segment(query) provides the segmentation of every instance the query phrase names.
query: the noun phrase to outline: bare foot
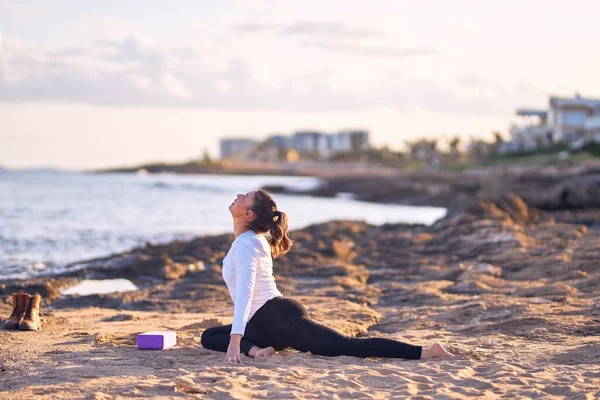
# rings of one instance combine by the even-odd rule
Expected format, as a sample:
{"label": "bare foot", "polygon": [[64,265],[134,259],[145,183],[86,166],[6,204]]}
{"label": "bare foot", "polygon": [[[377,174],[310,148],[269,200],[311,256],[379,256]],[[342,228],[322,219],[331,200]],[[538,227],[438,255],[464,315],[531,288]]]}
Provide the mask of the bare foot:
{"label": "bare foot", "polygon": [[439,357],[454,357],[454,355],[447,351],[442,345],[438,343],[434,343],[432,346],[426,349],[422,348],[421,359],[425,359]]}
{"label": "bare foot", "polygon": [[267,358],[272,356],[275,354],[275,350],[273,347],[261,348],[255,346],[253,347],[252,347],[248,353],[249,356],[253,358]]}

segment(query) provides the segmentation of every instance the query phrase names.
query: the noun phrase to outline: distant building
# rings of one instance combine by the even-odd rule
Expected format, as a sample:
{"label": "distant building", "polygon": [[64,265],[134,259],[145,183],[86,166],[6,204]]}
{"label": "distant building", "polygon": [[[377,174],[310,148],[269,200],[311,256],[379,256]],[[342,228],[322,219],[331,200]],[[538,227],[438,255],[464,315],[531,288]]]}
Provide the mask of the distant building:
{"label": "distant building", "polygon": [[272,146],[273,146],[278,149],[290,149],[294,148],[294,138],[289,136],[283,135],[272,135],[267,138],[267,143]]}
{"label": "distant building", "polygon": [[369,135],[368,131],[358,130],[356,131],[343,131],[331,136],[331,151],[335,153],[339,152],[364,151],[370,149],[369,139]]}
{"label": "distant building", "polygon": [[323,158],[327,158],[336,153],[356,151],[364,151],[370,149],[369,134],[367,131],[358,130],[354,131],[346,131],[330,134],[326,134],[318,132],[304,131],[294,133],[294,142],[295,148],[299,153],[308,152],[317,153]]}
{"label": "distant building", "polygon": [[269,136],[266,140],[261,142],[245,139],[221,139],[221,159],[242,158],[259,160],[263,161],[282,160],[289,162],[295,162],[304,157],[314,159],[327,159],[334,154],[344,152],[358,152],[370,149],[369,132],[362,130],[349,130],[331,134],[314,131],[299,131],[291,135],[284,135],[278,134]]}
{"label": "distant building", "polygon": [[317,154],[321,157],[325,158],[329,156],[331,152],[330,150],[329,137],[324,133],[312,131],[300,131],[295,133],[293,138],[294,148],[300,154],[306,153]]}
{"label": "distant building", "polygon": [[585,127],[586,129],[586,134],[589,138],[589,140],[596,143],[600,143],[600,109],[598,109],[594,115],[586,119]]}
{"label": "distant building", "polygon": [[519,118],[519,122],[513,125],[510,130],[512,138],[511,142],[501,144],[500,152],[505,152],[514,151],[533,150],[542,145],[545,146],[552,144],[553,140],[552,128],[547,124],[548,112],[544,110],[521,108],[516,111],[516,114]]}
{"label": "distant building", "polygon": [[[568,142],[581,141],[585,141],[592,138],[587,135],[588,128],[586,126],[587,120],[600,115],[600,99],[583,98],[577,94],[574,98],[568,98],[550,97],[550,106],[548,116],[548,123],[553,132],[554,141],[564,141]],[[593,128],[593,121],[589,122]]]}
{"label": "distant building", "polygon": [[324,137],[324,133],[309,131],[299,131],[294,134],[293,142],[296,150],[308,152],[309,151],[318,151],[319,147],[322,146],[322,142]]}
{"label": "distant building", "polygon": [[499,151],[503,153],[533,150],[540,147],[563,141],[573,148],[581,147],[586,143],[593,141],[600,143],[600,99],[584,98],[577,95],[572,98],[550,97],[548,110],[524,109],[518,109],[516,113],[521,120],[510,128],[511,141],[503,143]]}
{"label": "distant building", "polygon": [[258,142],[253,140],[247,139],[222,139],[220,143],[221,159],[243,159],[248,158],[250,154],[257,146]]}

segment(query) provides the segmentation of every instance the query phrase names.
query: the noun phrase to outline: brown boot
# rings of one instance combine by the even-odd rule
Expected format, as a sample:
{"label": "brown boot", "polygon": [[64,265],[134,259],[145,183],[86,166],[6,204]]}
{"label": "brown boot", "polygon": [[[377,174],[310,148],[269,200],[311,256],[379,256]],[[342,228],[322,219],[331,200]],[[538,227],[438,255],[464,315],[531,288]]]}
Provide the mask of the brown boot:
{"label": "brown boot", "polygon": [[37,291],[33,297],[32,295],[22,321],[20,322],[19,327],[20,330],[37,330],[41,329],[41,322],[39,313],[40,309],[41,301],[41,296]]}
{"label": "brown boot", "polygon": [[26,293],[13,293],[12,297],[13,309],[9,319],[4,321],[4,327],[7,329],[18,329],[19,325],[23,318],[29,304],[30,295]]}

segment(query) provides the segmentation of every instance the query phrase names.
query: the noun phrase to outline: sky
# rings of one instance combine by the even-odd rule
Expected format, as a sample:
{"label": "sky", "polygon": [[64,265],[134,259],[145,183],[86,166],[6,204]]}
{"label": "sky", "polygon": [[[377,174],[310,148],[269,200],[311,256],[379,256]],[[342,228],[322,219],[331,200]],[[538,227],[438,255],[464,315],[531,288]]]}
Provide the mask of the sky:
{"label": "sky", "polygon": [[220,138],[249,137],[261,140],[274,133],[287,134],[307,129],[331,133],[346,129],[367,129],[373,145],[400,149],[403,143],[421,137],[490,138],[493,130],[507,134],[517,106],[546,108],[549,95],[600,97],[600,37],[597,22],[600,6],[597,0],[556,1],[552,0],[372,0],[314,1],[223,0],[183,1],[0,0],[0,165],[16,168],[53,166],[70,170],[134,165],[155,161],[179,162],[200,157],[206,149],[216,157]]}

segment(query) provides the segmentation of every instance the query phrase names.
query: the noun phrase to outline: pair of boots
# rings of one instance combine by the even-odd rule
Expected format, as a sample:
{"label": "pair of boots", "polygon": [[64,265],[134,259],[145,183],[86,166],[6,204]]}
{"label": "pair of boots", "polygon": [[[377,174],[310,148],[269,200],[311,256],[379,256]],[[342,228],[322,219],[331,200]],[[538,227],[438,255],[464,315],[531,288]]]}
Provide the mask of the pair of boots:
{"label": "pair of boots", "polygon": [[25,293],[13,293],[12,296],[13,309],[9,319],[4,321],[4,327],[7,329],[32,330],[41,330],[41,325],[40,314],[41,296],[38,292],[32,295]]}

